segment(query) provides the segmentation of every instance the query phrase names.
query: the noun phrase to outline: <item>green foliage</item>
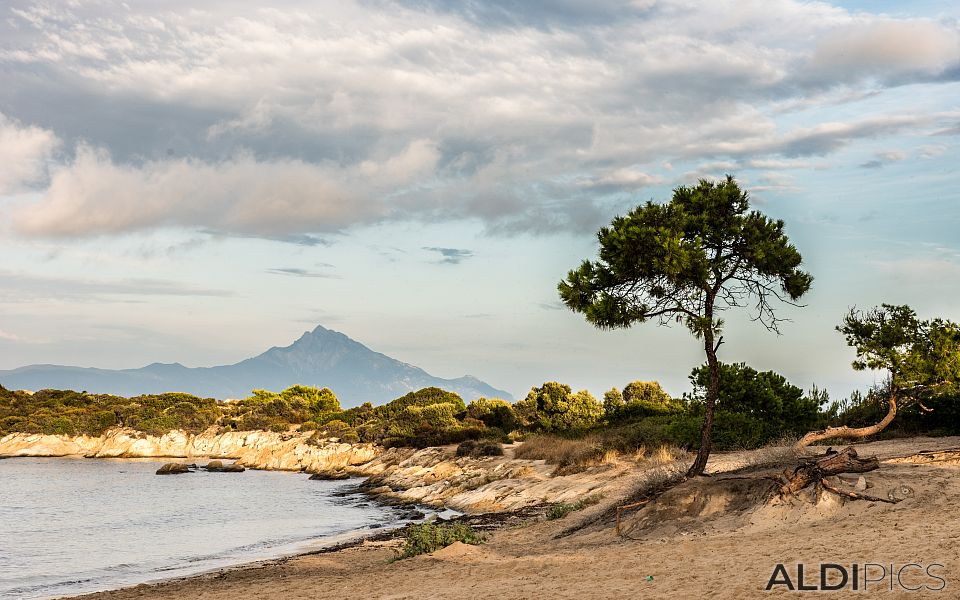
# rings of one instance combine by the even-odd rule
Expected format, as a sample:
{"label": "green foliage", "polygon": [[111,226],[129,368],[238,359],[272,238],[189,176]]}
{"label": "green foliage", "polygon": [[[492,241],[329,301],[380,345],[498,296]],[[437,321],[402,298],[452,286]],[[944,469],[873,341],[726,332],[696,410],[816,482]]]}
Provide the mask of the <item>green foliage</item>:
{"label": "green foliage", "polygon": [[330,389],[296,385],[277,393],[257,389],[253,390],[251,396],[232,404],[225,425],[237,430],[261,430],[284,431],[293,426],[309,422],[321,424],[337,418],[341,413],[339,401]]}
{"label": "green foliage", "polygon": [[104,394],[90,394],[68,390],[41,390],[33,394],[10,391],[0,388],[0,434],[17,431],[23,432],[66,435],[83,435],[98,436],[111,427],[122,425],[150,434],[161,435],[175,429],[198,433],[215,424],[223,413],[215,400],[198,398],[189,394],[177,393],[138,396],[130,399]]}
{"label": "green foliage", "polygon": [[[960,386],[954,386],[940,390],[937,394],[924,399],[922,405],[918,402],[909,403],[899,409],[896,420],[886,430],[887,435],[895,436],[916,435],[960,435]],[[890,395],[889,380],[874,386],[865,395],[856,390],[845,401],[837,403],[832,407],[829,424],[833,426],[864,427],[878,423],[888,411],[888,399]]]}
{"label": "green foliage", "polygon": [[602,498],[600,495],[593,495],[584,498],[573,503],[558,503],[551,506],[546,515],[547,520],[551,520],[562,519],[572,512],[580,511],[587,507],[599,503]]}
{"label": "green foliage", "polygon": [[608,423],[612,424],[620,422],[636,420],[650,416],[675,413],[683,409],[683,405],[669,396],[662,388],[658,382],[635,381],[628,384],[624,389],[618,406],[615,398],[608,404],[605,395],[605,415]]}
{"label": "green foliage", "polygon": [[305,422],[301,429],[304,430],[314,430],[314,434],[306,442],[312,445],[320,445],[323,440],[335,438],[344,443],[355,443],[359,441],[359,436],[354,428],[342,420],[332,420],[322,424],[312,423],[310,427]]}
{"label": "green foliage", "polygon": [[420,447],[460,442],[467,439],[480,437],[484,426],[481,421],[467,418],[466,405],[457,394],[433,387],[409,393],[384,405],[375,407],[369,404],[342,412],[338,417],[355,427],[360,441],[383,444],[389,446],[409,446]]}
{"label": "green foliage", "polygon": [[295,385],[281,392],[280,396],[285,400],[292,402],[303,402],[316,414],[321,414],[341,411],[339,400],[329,388],[319,388],[300,385]]}
{"label": "green foliage", "polygon": [[506,434],[514,430],[518,423],[512,405],[508,401],[497,398],[489,399],[481,397],[469,403],[466,408],[468,417],[480,421],[488,428],[494,428]]}
{"label": "green foliage", "polygon": [[542,386],[532,388],[525,399],[516,403],[514,409],[521,426],[530,431],[543,432],[570,432],[583,431],[595,426],[603,415],[603,407],[586,389],[573,394],[570,386],[556,382],[546,382]]}
{"label": "green foliage", "polygon": [[952,386],[960,381],[960,325],[944,319],[919,320],[910,306],[884,304],[868,311],[851,309],[836,330],[844,335],[848,344],[856,349],[857,357],[852,364],[854,370],[886,370],[890,378],[890,393],[901,399],[918,401],[942,392],[950,392]]}
{"label": "green foliage", "polygon": [[[752,420],[743,420],[744,427],[751,429],[752,433],[744,433],[744,447],[752,447],[745,441],[757,436],[761,441],[756,445],[761,445],[767,441],[788,435],[800,435],[818,426],[821,420],[820,409],[828,399],[815,389],[816,397],[805,395],[802,389],[789,383],[784,377],[772,371],[759,372],[743,363],[729,364],[719,363],[719,395],[716,410],[731,414],[748,415]],[[690,399],[696,410],[701,410],[709,381],[709,369],[705,365],[693,370],[689,377],[694,389]],[[764,430],[760,433],[756,433],[757,424]],[[729,422],[735,417],[727,416]]]}
{"label": "green foliage", "polygon": [[[722,322],[715,313],[729,308],[756,306],[755,320],[776,331],[778,322],[773,306],[773,300],[797,301],[811,287],[813,277],[799,268],[803,258],[784,233],[784,223],[749,209],[748,196],[729,175],[723,182],[700,181],[695,187],[677,187],[669,204],[641,204],[625,216],[619,216],[598,232],[599,256],[596,261],[586,260],[557,285],[562,302],[599,328],[624,328],[651,320],[664,324],[681,321],[703,343],[709,364],[715,369]],[[705,404],[704,443],[690,472],[696,475],[704,470],[710,446],[710,424],[717,392],[711,385]]]}
{"label": "green foliage", "polygon": [[409,526],[405,534],[405,542],[400,558],[407,558],[436,551],[457,542],[474,545],[484,542],[484,537],[468,525],[463,523],[445,524],[437,524],[425,523]]}
{"label": "green foliage", "polygon": [[701,180],[696,187],[678,187],[668,204],[647,203],[616,219],[598,232],[600,248],[598,261],[585,261],[557,286],[560,296],[567,306],[600,328],[620,328],[654,319],[666,322],[679,318],[698,337],[718,332],[720,324],[711,312],[715,302],[717,308],[746,305],[750,296],[756,296],[760,310],[759,318],[772,327],[776,323],[768,300],[777,293],[796,301],[810,288],[812,277],[800,269],[801,255],[784,234],[784,222],[770,219],[757,211],[750,211],[747,195],[729,175],[723,182]]}
{"label": "green foliage", "polygon": [[603,406],[604,416],[608,423],[616,421],[624,406],[624,399],[620,390],[614,387],[604,393],[603,400]]}

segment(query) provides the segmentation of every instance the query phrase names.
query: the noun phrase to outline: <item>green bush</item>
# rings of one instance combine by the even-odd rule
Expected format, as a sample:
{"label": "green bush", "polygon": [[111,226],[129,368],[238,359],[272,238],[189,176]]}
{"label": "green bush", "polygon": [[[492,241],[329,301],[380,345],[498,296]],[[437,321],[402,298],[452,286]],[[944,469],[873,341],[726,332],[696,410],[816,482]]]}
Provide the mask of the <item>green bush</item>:
{"label": "green bush", "polygon": [[407,558],[436,551],[457,542],[474,545],[484,542],[484,537],[468,525],[463,523],[447,524],[434,524],[427,523],[418,525],[413,525],[408,528],[405,535],[405,542],[400,558]]}
{"label": "green bush", "polygon": [[529,431],[542,432],[582,432],[594,427],[603,415],[603,407],[586,389],[573,394],[570,386],[556,382],[546,382],[542,386],[532,388],[525,399],[518,402],[513,406],[520,425]]}
{"label": "green bush", "polygon": [[466,408],[468,417],[482,422],[485,427],[497,429],[505,433],[513,431],[517,425],[517,420],[512,406],[508,401],[497,398],[489,399],[481,397],[469,403]]}
{"label": "green bush", "polygon": [[[750,430],[738,435],[746,441],[755,438],[760,439],[760,445],[774,439],[791,435],[800,435],[821,426],[821,406],[826,403],[826,398],[818,394],[805,395],[802,389],[789,383],[784,377],[772,371],[759,372],[742,363],[732,364],[720,363],[719,396],[716,407],[718,412],[734,413],[751,417],[742,421],[742,425]],[[699,410],[709,381],[709,371],[705,365],[693,370],[690,377],[694,390],[690,397],[692,407]]]}
{"label": "green bush", "polygon": [[670,397],[662,388],[658,382],[652,381],[635,381],[628,384],[624,389],[622,395],[622,405],[606,413],[607,423],[614,423],[641,419],[645,417],[676,413],[682,411],[684,407],[682,403]]}

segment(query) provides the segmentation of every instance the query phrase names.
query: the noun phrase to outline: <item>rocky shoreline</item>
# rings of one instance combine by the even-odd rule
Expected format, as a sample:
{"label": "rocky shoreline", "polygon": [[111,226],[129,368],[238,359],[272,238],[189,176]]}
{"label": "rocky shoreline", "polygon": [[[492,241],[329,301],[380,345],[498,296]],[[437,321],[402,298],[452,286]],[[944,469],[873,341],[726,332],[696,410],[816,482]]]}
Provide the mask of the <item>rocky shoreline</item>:
{"label": "rocky shoreline", "polygon": [[395,502],[449,508],[468,513],[504,512],[542,504],[572,501],[587,495],[601,493],[611,479],[610,465],[601,465],[574,475],[556,476],[553,468],[538,460],[517,460],[507,445],[504,457],[457,457],[455,447],[405,448],[384,448],[376,445],[342,443],[335,439],[317,441],[310,433],[253,431],[220,433],[213,429],[196,435],[175,431],[159,436],[150,436],[133,430],[116,428],[99,437],[14,433],[0,438],[0,457],[152,458],[230,460],[245,468],[309,473],[322,479],[366,478],[359,488],[365,493]]}

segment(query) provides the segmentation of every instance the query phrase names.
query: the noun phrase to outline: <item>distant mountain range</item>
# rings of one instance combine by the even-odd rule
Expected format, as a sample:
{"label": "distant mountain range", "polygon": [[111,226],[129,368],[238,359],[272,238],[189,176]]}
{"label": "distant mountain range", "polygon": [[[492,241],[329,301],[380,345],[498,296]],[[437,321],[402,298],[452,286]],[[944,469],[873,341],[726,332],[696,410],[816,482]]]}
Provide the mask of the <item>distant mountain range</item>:
{"label": "distant mountain range", "polygon": [[356,406],[364,402],[383,403],[414,390],[434,386],[455,392],[468,401],[481,396],[513,399],[509,393],[495,388],[472,376],[449,379],[435,377],[421,369],[374,351],[341,333],[319,326],[311,332],[306,332],[290,346],[272,348],[257,356],[231,365],[191,368],[175,363],[170,364],[156,363],[137,369],[112,370],[52,365],[33,365],[0,372],[0,384],[9,389],[65,389],[130,396],[141,394],[177,391],[222,399],[247,397],[253,388],[279,391],[297,383],[333,389],[344,407]]}

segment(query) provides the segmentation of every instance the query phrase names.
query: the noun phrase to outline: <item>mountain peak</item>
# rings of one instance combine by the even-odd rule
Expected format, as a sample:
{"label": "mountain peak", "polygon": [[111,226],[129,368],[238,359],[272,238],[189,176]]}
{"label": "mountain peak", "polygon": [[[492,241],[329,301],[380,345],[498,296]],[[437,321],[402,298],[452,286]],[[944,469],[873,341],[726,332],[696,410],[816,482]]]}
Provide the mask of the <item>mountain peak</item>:
{"label": "mountain peak", "polygon": [[306,331],[295,341],[286,347],[273,347],[259,355],[231,365],[190,369],[178,363],[154,363],[140,369],[112,370],[51,366],[40,369],[36,365],[11,371],[0,371],[0,383],[10,389],[85,389],[93,392],[133,395],[174,390],[222,398],[245,397],[254,388],[278,391],[297,384],[331,388],[345,406],[354,406],[366,401],[382,403],[424,387],[440,387],[459,394],[468,401],[480,396],[511,398],[507,392],[498,390],[471,376],[449,379],[434,377],[422,369],[375,351],[342,333],[319,325],[311,331]]}

